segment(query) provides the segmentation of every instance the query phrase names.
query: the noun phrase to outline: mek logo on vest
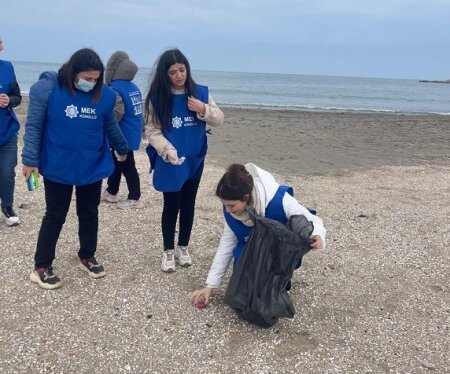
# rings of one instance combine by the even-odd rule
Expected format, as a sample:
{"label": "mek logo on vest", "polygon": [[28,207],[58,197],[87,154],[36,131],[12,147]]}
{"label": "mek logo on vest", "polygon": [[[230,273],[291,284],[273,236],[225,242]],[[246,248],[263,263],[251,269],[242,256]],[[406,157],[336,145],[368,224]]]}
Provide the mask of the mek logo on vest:
{"label": "mek logo on vest", "polygon": [[72,104],[73,105],[68,105],[65,110],[66,116],[70,118],[70,119],[75,118],[91,119],[93,120],[97,119],[96,109],[95,108],[83,107],[82,106],[78,112],[78,107],[77,107]]}
{"label": "mek logo on vest", "polygon": [[183,126],[186,127],[198,125],[194,118],[193,116],[186,116],[183,118],[177,116],[172,118],[172,124],[173,128],[177,129]]}

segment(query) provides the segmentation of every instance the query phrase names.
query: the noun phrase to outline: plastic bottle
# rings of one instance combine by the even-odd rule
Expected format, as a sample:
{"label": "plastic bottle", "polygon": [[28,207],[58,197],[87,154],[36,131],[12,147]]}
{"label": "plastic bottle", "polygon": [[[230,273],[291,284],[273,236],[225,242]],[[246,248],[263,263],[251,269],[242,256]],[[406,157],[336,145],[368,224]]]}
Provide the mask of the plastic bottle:
{"label": "plastic bottle", "polygon": [[33,170],[30,175],[27,181],[27,185],[28,191],[33,191],[39,188],[40,187],[40,183],[38,178],[34,170]]}

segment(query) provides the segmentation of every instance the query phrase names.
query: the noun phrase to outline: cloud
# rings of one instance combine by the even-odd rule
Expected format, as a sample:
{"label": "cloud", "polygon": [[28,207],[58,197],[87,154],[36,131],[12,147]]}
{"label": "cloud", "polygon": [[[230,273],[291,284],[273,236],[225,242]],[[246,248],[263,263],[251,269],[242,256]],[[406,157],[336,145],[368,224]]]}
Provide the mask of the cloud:
{"label": "cloud", "polygon": [[[150,66],[159,54],[168,47],[177,46],[190,55],[199,68],[234,70],[247,69],[273,71],[280,69],[280,61],[301,61],[298,72],[309,66],[320,66],[322,70],[326,64],[316,61],[329,60],[345,61],[349,69],[373,65],[370,60],[399,49],[406,56],[413,55],[419,50],[427,50],[427,55],[421,59],[421,64],[429,60],[428,66],[436,66],[436,58],[442,58],[442,51],[450,50],[449,29],[450,8],[447,0],[292,0],[267,0],[251,1],[233,0],[208,2],[197,0],[96,0],[48,0],[41,2],[26,0],[16,1],[2,0],[1,12],[9,16],[3,17],[0,32],[5,40],[6,56],[24,60],[63,61],[75,50],[82,47],[94,47],[105,59],[116,49],[124,49],[142,65]],[[400,66],[386,66],[385,69],[396,69],[400,74],[404,69]],[[362,51],[348,58],[342,54]],[[333,64],[326,73],[333,74]],[[418,59],[416,69],[421,69]]]}

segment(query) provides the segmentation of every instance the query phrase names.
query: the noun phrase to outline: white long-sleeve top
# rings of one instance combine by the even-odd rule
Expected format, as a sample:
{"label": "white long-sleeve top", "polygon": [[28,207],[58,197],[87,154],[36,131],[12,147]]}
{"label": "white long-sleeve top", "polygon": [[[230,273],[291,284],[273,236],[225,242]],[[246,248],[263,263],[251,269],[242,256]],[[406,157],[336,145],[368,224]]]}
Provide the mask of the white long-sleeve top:
{"label": "white long-sleeve top", "polygon": [[[223,278],[228,268],[233,257],[233,249],[238,245],[238,239],[225,220],[222,236],[206,280],[207,287],[212,288],[216,288],[220,287]],[[249,205],[255,206],[256,212],[265,216],[265,209],[274,196],[278,189],[279,185],[271,174],[253,164],[250,163],[245,165],[246,170],[252,175],[254,183],[254,192],[252,192],[252,198],[256,197],[259,201],[253,202]],[[312,214],[293,197],[287,193],[285,193],[282,202],[287,219],[294,215],[304,215],[309,221],[313,223],[314,228],[311,236],[317,235],[321,236],[324,244],[325,242],[326,230],[321,219],[317,216]],[[248,224],[244,220],[243,224]]]}

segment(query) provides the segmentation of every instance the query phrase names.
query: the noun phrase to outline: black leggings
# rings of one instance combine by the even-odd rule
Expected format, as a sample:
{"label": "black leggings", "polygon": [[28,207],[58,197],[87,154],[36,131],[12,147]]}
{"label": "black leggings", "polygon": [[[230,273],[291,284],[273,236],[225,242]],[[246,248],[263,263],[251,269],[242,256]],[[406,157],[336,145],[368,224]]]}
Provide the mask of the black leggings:
{"label": "black leggings", "polygon": [[194,219],[195,202],[197,193],[199,187],[200,179],[190,179],[185,182],[180,191],[176,192],[163,192],[164,202],[162,217],[162,229],[164,246],[164,250],[174,249],[175,231],[178,214],[179,211],[180,217],[178,243],[179,246],[188,246]]}
{"label": "black leggings", "polygon": [[128,200],[139,200],[141,196],[140,183],[140,179],[135,164],[134,152],[130,150],[127,155],[127,159],[123,162],[118,161],[113,149],[112,151],[112,155],[115,165],[115,169],[112,175],[108,178],[107,182],[108,186],[106,191],[115,196],[119,191],[121,178],[122,174],[124,175],[127,185],[129,193],[128,194]]}

